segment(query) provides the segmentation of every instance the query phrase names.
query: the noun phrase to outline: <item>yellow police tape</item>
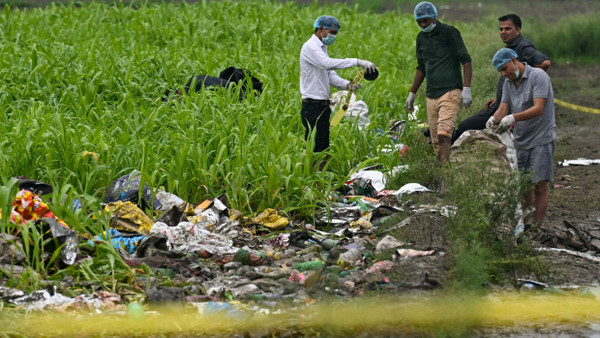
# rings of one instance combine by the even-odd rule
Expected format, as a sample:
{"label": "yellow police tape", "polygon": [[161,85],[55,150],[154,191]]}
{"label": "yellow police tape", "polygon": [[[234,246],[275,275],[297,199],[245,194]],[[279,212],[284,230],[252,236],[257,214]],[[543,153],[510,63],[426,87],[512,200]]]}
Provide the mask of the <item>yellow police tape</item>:
{"label": "yellow police tape", "polygon": [[466,332],[471,329],[494,328],[513,328],[558,324],[564,327],[569,322],[575,327],[592,323],[600,323],[600,301],[591,294],[587,297],[580,295],[499,295],[467,298],[454,296],[426,295],[409,297],[370,297],[366,299],[343,300],[335,299],[331,301],[297,305],[293,308],[285,307],[260,311],[238,303],[243,310],[235,312],[224,312],[208,315],[204,309],[188,305],[173,306],[169,308],[152,309],[145,305],[144,313],[128,314],[124,308],[111,313],[81,312],[61,312],[25,313],[12,309],[4,308],[0,313],[0,332],[10,335],[41,336],[154,335],[231,335],[239,333],[252,333],[267,335],[295,332],[301,335],[350,335],[362,332],[398,333]]}
{"label": "yellow police tape", "polygon": [[584,112],[596,114],[600,114],[600,109],[585,107],[569,103],[555,98],[554,101],[557,104],[564,107]]}

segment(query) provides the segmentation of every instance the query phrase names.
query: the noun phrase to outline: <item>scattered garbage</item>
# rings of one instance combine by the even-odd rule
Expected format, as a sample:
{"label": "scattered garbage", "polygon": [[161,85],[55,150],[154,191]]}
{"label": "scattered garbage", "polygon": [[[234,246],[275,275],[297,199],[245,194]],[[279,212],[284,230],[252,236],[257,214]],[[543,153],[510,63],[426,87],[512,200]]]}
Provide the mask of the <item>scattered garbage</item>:
{"label": "scattered garbage", "polygon": [[417,192],[430,192],[432,191],[418,183],[408,183],[403,186],[395,192],[396,197],[397,196],[401,196],[405,194],[411,194]]}
{"label": "scattered garbage", "polygon": [[[144,296],[133,301],[114,297],[109,293],[69,298],[48,287],[29,294],[16,290],[0,288],[1,301],[30,310],[84,308],[90,309],[119,308],[131,319],[139,319],[148,315],[144,304],[161,303],[180,304],[189,303],[205,316],[223,315],[233,321],[248,318],[247,304],[252,304],[254,312],[272,311],[284,302],[310,304],[323,293],[347,297],[360,295],[368,290],[435,289],[444,284],[444,239],[432,233],[427,234],[427,241],[416,243],[410,233],[423,231],[422,227],[440,230],[434,221],[453,216],[459,211],[454,205],[418,204],[411,201],[401,202],[400,197],[431,190],[417,183],[406,184],[397,190],[386,190],[387,175],[374,167],[356,171],[341,189],[331,194],[330,200],[319,202],[313,224],[298,222],[277,210],[268,208],[251,218],[229,207],[224,195],[193,205],[173,194],[145,186],[141,193],[143,203],[137,204],[140,193],[141,174],[135,170],[113,182],[105,199],[104,211],[108,215],[110,228],[105,231],[86,237],[86,243],[96,247],[100,242],[109,242],[131,270],[148,272],[138,283]],[[59,219],[51,217],[31,192],[23,190],[15,205],[29,199],[36,205],[22,204],[42,214],[23,212],[11,215],[17,223],[32,217],[57,238],[74,236],[62,242],[75,259],[77,252],[77,234]],[[569,240],[564,236],[556,236],[556,243],[569,243],[569,248],[577,248],[579,256],[596,261],[600,259],[589,253],[600,245],[596,232],[572,225]],[[10,263],[13,272],[27,259],[15,234],[0,234],[0,272]],[[27,181],[30,186],[38,186],[40,191],[48,191],[42,183]],[[527,281],[522,288],[539,289],[540,285]],[[387,224],[400,212],[410,215],[396,219],[394,224]],[[399,172],[407,167],[396,167]]]}
{"label": "scattered garbage", "polygon": [[559,163],[558,165],[562,167],[573,166],[586,166],[596,164],[600,164],[600,159],[591,159],[577,158],[579,159],[571,160],[566,160],[566,159],[560,162]]}
{"label": "scattered garbage", "polygon": [[[61,261],[65,264],[70,265],[74,263],[77,253],[77,234],[62,220],[54,215],[47,204],[39,196],[32,192],[27,190],[20,190],[16,195],[12,205],[12,209],[10,213],[10,222],[18,226],[27,226],[29,221],[40,227],[41,232],[46,234],[44,228],[48,229],[53,238],[57,240],[62,247],[61,252]],[[21,229],[15,229],[15,233],[21,233]],[[0,218],[2,218],[2,213],[0,210]]]}
{"label": "scattered garbage", "polygon": [[387,250],[392,249],[406,245],[406,243],[401,242],[389,235],[387,235],[377,243],[375,251],[376,254],[380,253]]}
{"label": "scattered garbage", "polygon": [[435,250],[430,250],[426,251],[410,249],[397,249],[397,254],[402,258],[411,258],[416,257],[429,256],[435,253]]}

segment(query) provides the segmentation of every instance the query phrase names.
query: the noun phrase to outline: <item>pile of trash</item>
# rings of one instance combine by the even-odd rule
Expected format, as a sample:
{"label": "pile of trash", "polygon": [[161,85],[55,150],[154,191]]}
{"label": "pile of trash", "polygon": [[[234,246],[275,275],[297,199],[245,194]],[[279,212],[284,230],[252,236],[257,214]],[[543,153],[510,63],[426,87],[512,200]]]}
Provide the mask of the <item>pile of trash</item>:
{"label": "pile of trash", "polygon": [[[139,284],[147,286],[142,300],[149,303],[243,301],[272,307],[280,302],[309,303],[326,295],[345,296],[358,296],[374,290],[432,289],[442,287],[447,267],[443,219],[457,212],[452,206],[417,205],[411,202],[402,204],[402,196],[414,193],[428,193],[428,189],[418,184],[409,184],[395,191],[385,189],[387,175],[372,169],[355,172],[340,192],[333,193],[331,198],[315,216],[315,224],[295,223],[277,210],[266,209],[254,217],[246,217],[239,211],[229,207],[226,198],[222,196],[193,205],[171,193],[141,186],[141,174],[136,170],[114,181],[105,196],[104,211],[109,217],[110,230],[97,234],[78,234],[51,213],[38,195],[23,186],[13,204],[11,223],[27,221],[43,224],[53,230],[43,234],[60,240],[63,266],[75,265],[88,257],[80,252],[82,246],[92,247],[109,242],[131,269],[146,267],[152,272],[150,278]],[[117,295],[105,293],[70,298],[59,294],[56,289],[38,291],[28,295],[17,289],[3,287],[0,291],[0,300],[27,309],[110,308],[113,303],[126,302]],[[0,234],[0,264],[3,272],[19,273],[26,258],[17,232],[9,234]],[[404,216],[393,226],[379,232],[379,227],[400,213]],[[419,243],[423,223],[436,235],[429,234],[423,243]],[[406,229],[406,241],[400,241],[389,234]],[[145,207],[160,217],[152,219],[144,212]],[[415,218],[429,218],[417,225],[412,225]],[[35,190],[43,194],[49,191]]]}

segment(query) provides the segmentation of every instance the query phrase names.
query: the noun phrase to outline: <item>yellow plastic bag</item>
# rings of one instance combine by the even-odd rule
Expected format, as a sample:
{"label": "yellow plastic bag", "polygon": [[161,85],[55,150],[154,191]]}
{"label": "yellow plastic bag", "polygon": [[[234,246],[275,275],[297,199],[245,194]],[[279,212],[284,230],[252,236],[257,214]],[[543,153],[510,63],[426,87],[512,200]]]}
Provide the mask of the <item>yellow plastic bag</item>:
{"label": "yellow plastic bag", "polygon": [[124,202],[119,201],[110,203],[105,207],[105,211],[112,213],[111,225],[114,229],[131,232],[136,232],[144,235],[148,235],[154,223],[143,211],[130,201]]}
{"label": "yellow plastic bag", "polygon": [[288,225],[289,221],[287,218],[280,216],[276,210],[269,208],[254,218],[252,218],[252,222],[258,223],[272,230],[278,230],[282,229]]}

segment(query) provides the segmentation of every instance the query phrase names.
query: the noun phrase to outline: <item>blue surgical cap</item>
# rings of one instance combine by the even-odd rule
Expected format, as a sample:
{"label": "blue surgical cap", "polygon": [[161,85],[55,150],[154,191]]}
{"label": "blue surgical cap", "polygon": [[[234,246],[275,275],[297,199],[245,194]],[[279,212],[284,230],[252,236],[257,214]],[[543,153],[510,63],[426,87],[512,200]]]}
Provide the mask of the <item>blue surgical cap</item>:
{"label": "blue surgical cap", "polygon": [[435,7],[431,2],[423,1],[416,6],[414,10],[414,14],[415,20],[417,20],[425,18],[434,18],[434,20],[437,16],[437,11]]}
{"label": "blue surgical cap", "polygon": [[327,15],[322,15],[316,19],[314,23],[314,27],[315,29],[320,27],[321,26],[328,29],[333,29],[338,30],[342,27],[341,26],[337,18]]}
{"label": "blue surgical cap", "polygon": [[509,61],[513,58],[517,58],[518,57],[517,53],[513,50],[509,48],[500,48],[495,54],[493,58],[492,63],[496,70]]}

